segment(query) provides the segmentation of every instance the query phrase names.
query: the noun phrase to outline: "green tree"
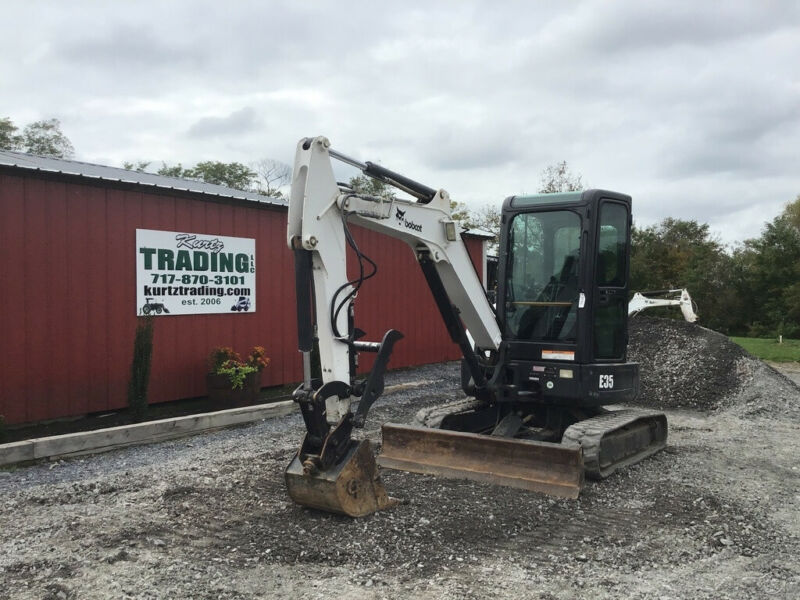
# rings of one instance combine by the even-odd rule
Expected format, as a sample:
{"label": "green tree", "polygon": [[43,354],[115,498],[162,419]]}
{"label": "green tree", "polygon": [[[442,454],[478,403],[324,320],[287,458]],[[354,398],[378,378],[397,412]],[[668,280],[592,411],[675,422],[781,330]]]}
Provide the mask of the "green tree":
{"label": "green tree", "polygon": [[472,214],[470,208],[465,203],[451,200],[450,204],[451,218],[458,221],[462,222],[465,226],[469,226]]}
{"label": "green tree", "polygon": [[284,197],[280,188],[286,185],[290,182],[291,174],[291,168],[287,165],[277,160],[265,158],[256,162],[254,166],[258,178],[255,185],[257,192],[265,196],[278,197]]}
{"label": "green tree", "polygon": [[468,229],[478,229],[493,234],[494,238],[493,243],[498,243],[501,224],[501,210],[499,206],[488,204],[483,205],[475,209],[471,209],[465,204],[461,202],[451,201],[451,217],[455,220],[460,222],[462,226]]}
{"label": "green tree", "polygon": [[21,134],[17,134],[18,128],[9,117],[0,119],[0,149],[25,152],[41,156],[64,158],[72,158],[74,154],[74,149],[71,142],[61,130],[59,119],[53,119],[37,121],[25,126]]}
{"label": "green tree", "polygon": [[158,175],[180,178],[189,178],[189,170],[183,168],[181,162],[173,166],[168,165],[168,163],[162,161],[162,165],[157,172]]}
{"label": "green tree", "polygon": [[572,173],[569,168],[566,161],[563,161],[546,167],[541,174],[541,185],[539,189],[539,193],[551,193],[577,191],[585,189],[581,175]]}
{"label": "green tree", "polygon": [[[191,179],[224,186],[244,191],[257,191],[256,183],[257,175],[253,170],[238,162],[227,163],[218,161],[202,161],[192,168],[184,168],[182,164],[171,165],[163,161],[157,172],[158,175],[187,179]],[[138,166],[145,166],[150,163],[139,161]],[[125,169],[135,165],[125,163]]]}
{"label": "green tree", "polygon": [[[462,202],[451,201],[450,209],[452,218],[461,222],[463,226],[469,229],[478,229],[494,234],[494,244],[499,243],[502,215],[499,199],[497,203],[488,203],[481,206],[476,209],[472,209]],[[550,193],[570,191],[579,191],[584,189],[581,175],[571,172],[565,160],[547,167],[541,173],[541,185],[538,193]]]}
{"label": "green tree", "polygon": [[794,201],[787,204],[782,213],[765,226],[760,237],[746,241],[741,256],[747,284],[744,292],[751,300],[752,324],[749,333],[758,336],[773,336],[800,337],[800,196]]}
{"label": "green tree", "polygon": [[[705,326],[727,333],[737,333],[748,326],[742,310],[744,299],[741,293],[742,273],[735,257],[725,251],[724,246],[710,234],[708,225],[692,221],[668,218],[656,225],[642,229],[634,226],[632,236],[630,290],[635,291],[687,288],[698,307],[698,311],[701,321]],[[674,311],[671,316],[680,318],[680,313]]]}
{"label": "green tree", "polygon": [[183,176],[200,180],[207,183],[221,185],[240,190],[247,191],[253,191],[257,174],[247,166],[237,162],[226,163],[218,161],[205,161],[198,163],[194,168],[186,170]]}
{"label": "green tree", "polygon": [[21,146],[24,151],[35,155],[62,158],[72,158],[74,154],[74,148],[70,140],[61,132],[59,119],[52,119],[39,121],[26,125],[21,136]]}
{"label": "green tree", "polygon": [[151,163],[151,161],[146,161],[141,160],[134,162],[136,163],[127,161],[123,162],[123,169],[130,170],[138,172],[144,172]]}
{"label": "green tree", "polygon": [[349,180],[349,185],[356,193],[366,195],[380,197],[390,199],[395,197],[394,188],[386,183],[365,175],[353,177]]}
{"label": "green tree", "polygon": [[133,353],[131,365],[131,372],[128,384],[128,402],[134,421],[139,422],[145,419],[148,411],[148,391],[152,360],[154,324],[152,315],[151,316],[137,317],[137,324],[135,333]]}
{"label": "green tree", "polygon": [[17,133],[18,129],[8,117],[0,119],[0,149],[5,150],[17,150],[20,148],[21,138]]}
{"label": "green tree", "polygon": [[799,230],[800,230],[800,194],[794,201],[787,204],[784,210],[783,214],[792,226]]}
{"label": "green tree", "polygon": [[701,249],[705,253],[722,251],[718,241],[710,239],[708,225],[672,218],[665,218],[660,224],[643,229],[634,227],[632,234],[632,247],[631,280],[634,289],[641,290],[686,287],[686,276],[690,263]]}
{"label": "green tree", "polygon": [[[180,163],[173,165],[162,161],[161,166],[157,171],[158,175],[180,178],[197,180],[241,190],[254,192],[273,197],[284,197],[280,188],[289,182],[291,174],[290,167],[279,161],[268,159],[263,159],[253,164],[254,170],[238,162],[207,161],[198,163],[195,167],[186,168]],[[129,162],[123,163],[124,168],[138,171],[142,171],[149,165],[149,161],[139,161],[135,163]]]}

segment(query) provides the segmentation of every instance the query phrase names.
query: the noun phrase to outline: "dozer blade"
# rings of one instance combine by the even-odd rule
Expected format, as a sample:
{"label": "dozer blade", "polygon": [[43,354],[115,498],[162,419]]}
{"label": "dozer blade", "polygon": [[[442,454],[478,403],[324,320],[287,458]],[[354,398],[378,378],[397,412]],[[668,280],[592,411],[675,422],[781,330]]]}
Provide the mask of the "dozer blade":
{"label": "dozer blade", "polygon": [[582,452],[579,447],[567,447],[552,443],[503,438],[477,434],[385,423],[382,428],[383,443],[378,462],[382,467],[454,478],[467,479],[535,491],[564,498],[577,498],[582,487],[584,474]]}
{"label": "dozer blade", "polygon": [[354,517],[361,517],[389,507],[398,501],[389,497],[378,474],[374,456],[369,440],[359,442],[351,439],[351,446],[341,462],[327,470],[313,473],[306,473],[299,455],[295,456],[285,471],[285,479],[289,495],[297,503],[304,506]]}

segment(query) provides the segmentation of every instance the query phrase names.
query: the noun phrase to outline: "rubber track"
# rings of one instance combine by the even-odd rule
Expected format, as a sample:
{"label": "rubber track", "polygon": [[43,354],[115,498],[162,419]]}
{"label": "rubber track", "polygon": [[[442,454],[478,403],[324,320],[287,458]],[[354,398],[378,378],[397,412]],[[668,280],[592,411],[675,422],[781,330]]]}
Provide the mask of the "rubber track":
{"label": "rubber track", "polygon": [[461,400],[422,409],[418,411],[412,423],[414,425],[432,428],[438,428],[445,417],[451,414],[456,414],[478,409],[485,406],[485,402],[471,397]]}
{"label": "rubber track", "polygon": [[562,444],[579,445],[583,450],[585,471],[587,476],[594,479],[602,479],[610,475],[620,467],[634,464],[662,449],[666,444],[666,433],[663,441],[644,449],[637,454],[627,458],[601,471],[599,464],[600,445],[604,436],[613,430],[621,428],[639,419],[649,417],[665,417],[664,413],[656,411],[625,409],[627,410],[614,411],[584,420],[574,424],[565,431],[562,440]]}

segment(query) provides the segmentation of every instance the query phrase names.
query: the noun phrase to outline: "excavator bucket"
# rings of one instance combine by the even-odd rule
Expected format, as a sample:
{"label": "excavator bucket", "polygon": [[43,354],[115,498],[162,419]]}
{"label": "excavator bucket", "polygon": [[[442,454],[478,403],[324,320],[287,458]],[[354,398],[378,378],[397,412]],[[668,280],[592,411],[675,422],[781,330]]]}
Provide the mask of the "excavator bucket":
{"label": "excavator bucket", "polygon": [[351,447],[340,462],[327,470],[312,472],[305,468],[298,453],[284,472],[289,496],[297,503],[304,506],[354,517],[362,517],[394,505],[397,501],[387,495],[385,488],[378,474],[373,451],[368,440],[358,441],[350,440]]}
{"label": "excavator bucket", "polygon": [[584,470],[581,448],[564,446],[557,444],[395,424],[384,424],[382,428],[383,443],[378,462],[382,467],[419,473],[466,479],[535,491],[563,498],[577,498],[583,484]]}

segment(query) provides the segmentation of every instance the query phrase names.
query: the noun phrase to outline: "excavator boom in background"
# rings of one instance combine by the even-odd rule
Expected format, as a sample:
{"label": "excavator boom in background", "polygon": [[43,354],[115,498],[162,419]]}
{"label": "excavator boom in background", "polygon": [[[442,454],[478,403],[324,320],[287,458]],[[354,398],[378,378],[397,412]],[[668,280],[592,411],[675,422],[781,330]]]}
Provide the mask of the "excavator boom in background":
{"label": "excavator boom in background", "polygon": [[628,313],[630,317],[650,308],[667,307],[678,306],[687,322],[692,323],[696,322],[698,318],[696,307],[687,289],[674,289],[639,292],[635,292],[628,305]]}
{"label": "excavator boom in background", "polygon": [[[585,476],[602,478],[663,448],[667,434],[666,417],[660,413],[629,410],[607,411],[603,405],[626,403],[639,393],[638,364],[627,362],[627,307],[631,214],[631,197],[604,190],[508,197],[503,205],[496,309],[489,302],[450,212],[450,196],[371,162],[361,162],[333,150],[325,137],[301,139],[297,146],[289,205],[287,244],[294,251],[299,345],[304,367],[304,380],[294,393],[308,431],[285,474],[289,495],[300,505],[360,517],[393,504],[380,478],[369,441],[354,439],[354,430],[363,427],[368,411],[383,391],[383,378],[394,346],[404,336],[394,329],[384,333],[380,341],[366,341],[356,322],[353,298],[378,267],[361,252],[349,228],[354,224],[406,242],[419,264],[450,337],[461,348],[464,400],[421,410],[414,424],[383,424],[380,463],[384,467],[488,482],[573,498],[579,494]],[[409,198],[367,196],[335,182],[331,159],[354,166],[367,175],[408,194]],[[373,369],[361,379],[356,374],[358,352],[377,353]],[[357,256],[359,277],[347,279],[347,246]],[[312,377],[312,349],[317,346],[321,377]]]}

